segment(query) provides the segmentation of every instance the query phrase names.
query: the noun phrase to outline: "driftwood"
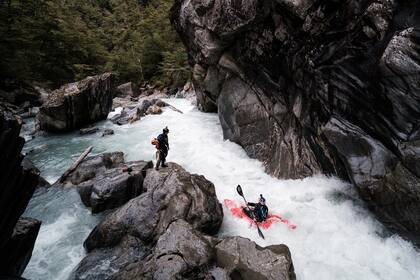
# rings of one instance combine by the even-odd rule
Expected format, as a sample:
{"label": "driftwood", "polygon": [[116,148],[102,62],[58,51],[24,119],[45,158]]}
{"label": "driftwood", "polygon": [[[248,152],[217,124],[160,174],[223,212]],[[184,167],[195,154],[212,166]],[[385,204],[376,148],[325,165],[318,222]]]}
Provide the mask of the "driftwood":
{"label": "driftwood", "polygon": [[72,165],[64,172],[58,180],[57,182],[61,183],[73,172],[84,159],[92,150],[93,147],[91,146],[87,148]]}
{"label": "driftwood", "polygon": [[168,104],[168,107],[173,110],[182,114],[183,114],[183,112],[175,107],[171,105]]}

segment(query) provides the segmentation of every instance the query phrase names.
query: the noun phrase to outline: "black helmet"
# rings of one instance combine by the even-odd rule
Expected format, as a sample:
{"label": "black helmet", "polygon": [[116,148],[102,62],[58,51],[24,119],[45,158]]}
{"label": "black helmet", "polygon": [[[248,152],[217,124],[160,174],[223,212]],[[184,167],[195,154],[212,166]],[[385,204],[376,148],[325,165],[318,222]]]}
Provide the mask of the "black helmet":
{"label": "black helmet", "polygon": [[163,133],[169,133],[169,131],[168,127],[166,127],[163,129]]}
{"label": "black helmet", "polygon": [[259,203],[265,205],[266,201],[262,194],[260,194]]}

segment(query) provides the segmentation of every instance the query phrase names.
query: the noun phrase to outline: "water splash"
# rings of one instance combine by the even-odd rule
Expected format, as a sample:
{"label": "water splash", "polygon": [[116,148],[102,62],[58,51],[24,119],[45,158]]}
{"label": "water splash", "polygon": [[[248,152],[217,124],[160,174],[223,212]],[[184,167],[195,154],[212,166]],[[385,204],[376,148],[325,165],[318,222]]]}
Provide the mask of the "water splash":
{"label": "water splash", "polygon": [[[117,126],[107,121],[97,124],[101,128],[112,128],[116,135],[101,138],[100,133],[80,137],[77,133],[59,136],[39,137],[29,142],[24,149],[28,151],[39,145],[48,145],[43,152],[28,155],[47,177],[51,181],[57,178],[87,146],[94,145],[94,154],[106,151],[124,151],[127,160],[154,159],[154,151],[150,141],[160,133],[163,127],[168,126],[170,130],[169,138],[170,148],[168,159],[185,167],[189,172],[201,174],[214,183],[219,200],[231,199],[241,202],[241,198],[237,195],[235,187],[240,183],[248,201],[256,200],[260,193],[264,194],[269,210],[289,219],[298,225],[297,230],[291,230],[281,222],[264,231],[265,240],[259,238],[256,229],[243,219],[236,218],[224,209],[225,215],[220,236],[238,235],[252,239],[263,246],[282,243],[289,245],[298,279],[419,279],[420,271],[420,253],[413,248],[412,244],[403,240],[397,236],[389,236],[384,228],[363,206],[352,186],[337,179],[319,175],[301,180],[279,180],[266,174],[261,163],[248,157],[240,146],[224,140],[217,115],[199,112],[187,100],[172,99],[165,100],[185,113],[181,114],[168,109],[160,116],[147,116],[140,121],[132,124]],[[63,276],[68,274],[82,257],[82,239],[74,241],[71,245],[62,244],[59,240],[69,238],[76,229],[70,225],[83,224],[90,229],[94,227],[95,219],[81,204],[75,192],[68,194],[59,194],[59,201],[75,204],[73,208],[64,208],[58,203],[52,203],[50,212],[45,213],[33,211],[33,208],[42,207],[48,199],[41,196],[34,199],[27,214],[36,213],[44,221],[31,263],[24,275],[40,275],[39,271],[46,273],[41,277],[28,277],[32,279],[63,279],[57,276]],[[55,211],[63,215],[61,219],[51,220],[47,217]],[[56,248],[57,256],[48,256],[46,248]],[[65,258],[74,260],[64,262],[60,256],[67,256],[70,252],[77,252]],[[45,267],[40,267],[40,261],[46,262]],[[62,222],[70,218],[74,218],[73,222]],[[78,210],[77,214],[72,213],[74,208]],[[80,235],[87,236],[88,230]],[[57,228],[66,228],[61,231]]]}

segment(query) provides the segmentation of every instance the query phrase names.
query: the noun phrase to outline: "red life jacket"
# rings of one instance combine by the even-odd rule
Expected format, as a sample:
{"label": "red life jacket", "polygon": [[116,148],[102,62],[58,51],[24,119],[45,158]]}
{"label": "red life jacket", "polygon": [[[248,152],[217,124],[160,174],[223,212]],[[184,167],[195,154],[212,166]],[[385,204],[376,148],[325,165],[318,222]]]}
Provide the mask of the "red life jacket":
{"label": "red life jacket", "polygon": [[157,139],[155,138],[153,138],[151,142],[152,145],[156,146],[156,149],[159,149],[159,143]]}

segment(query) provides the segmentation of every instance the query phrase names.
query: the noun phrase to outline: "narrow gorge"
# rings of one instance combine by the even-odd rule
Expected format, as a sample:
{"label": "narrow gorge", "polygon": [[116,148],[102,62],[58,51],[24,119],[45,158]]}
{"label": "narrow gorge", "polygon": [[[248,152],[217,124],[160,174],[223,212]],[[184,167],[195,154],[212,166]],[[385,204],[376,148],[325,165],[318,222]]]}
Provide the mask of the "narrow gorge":
{"label": "narrow gorge", "polygon": [[171,17],[188,50],[190,62],[193,67],[193,79],[200,106],[204,111],[217,111],[223,128],[224,137],[241,145],[251,157],[263,161],[267,172],[279,178],[302,178],[320,173],[337,176],[354,184],[363,198],[381,222],[394,231],[418,244],[420,240],[420,137],[420,6],[418,1],[291,1],[287,0],[259,1],[192,1],[176,1]]}
{"label": "narrow gorge", "polygon": [[[34,1],[11,0],[0,4],[0,49],[4,57],[0,64],[0,279],[69,280],[195,279],[214,280],[308,280],[365,279],[369,280],[420,279],[420,0],[168,0]],[[156,163],[167,152],[167,167]],[[169,137],[169,146],[162,142],[162,135]],[[256,210],[268,206],[265,216]]]}

